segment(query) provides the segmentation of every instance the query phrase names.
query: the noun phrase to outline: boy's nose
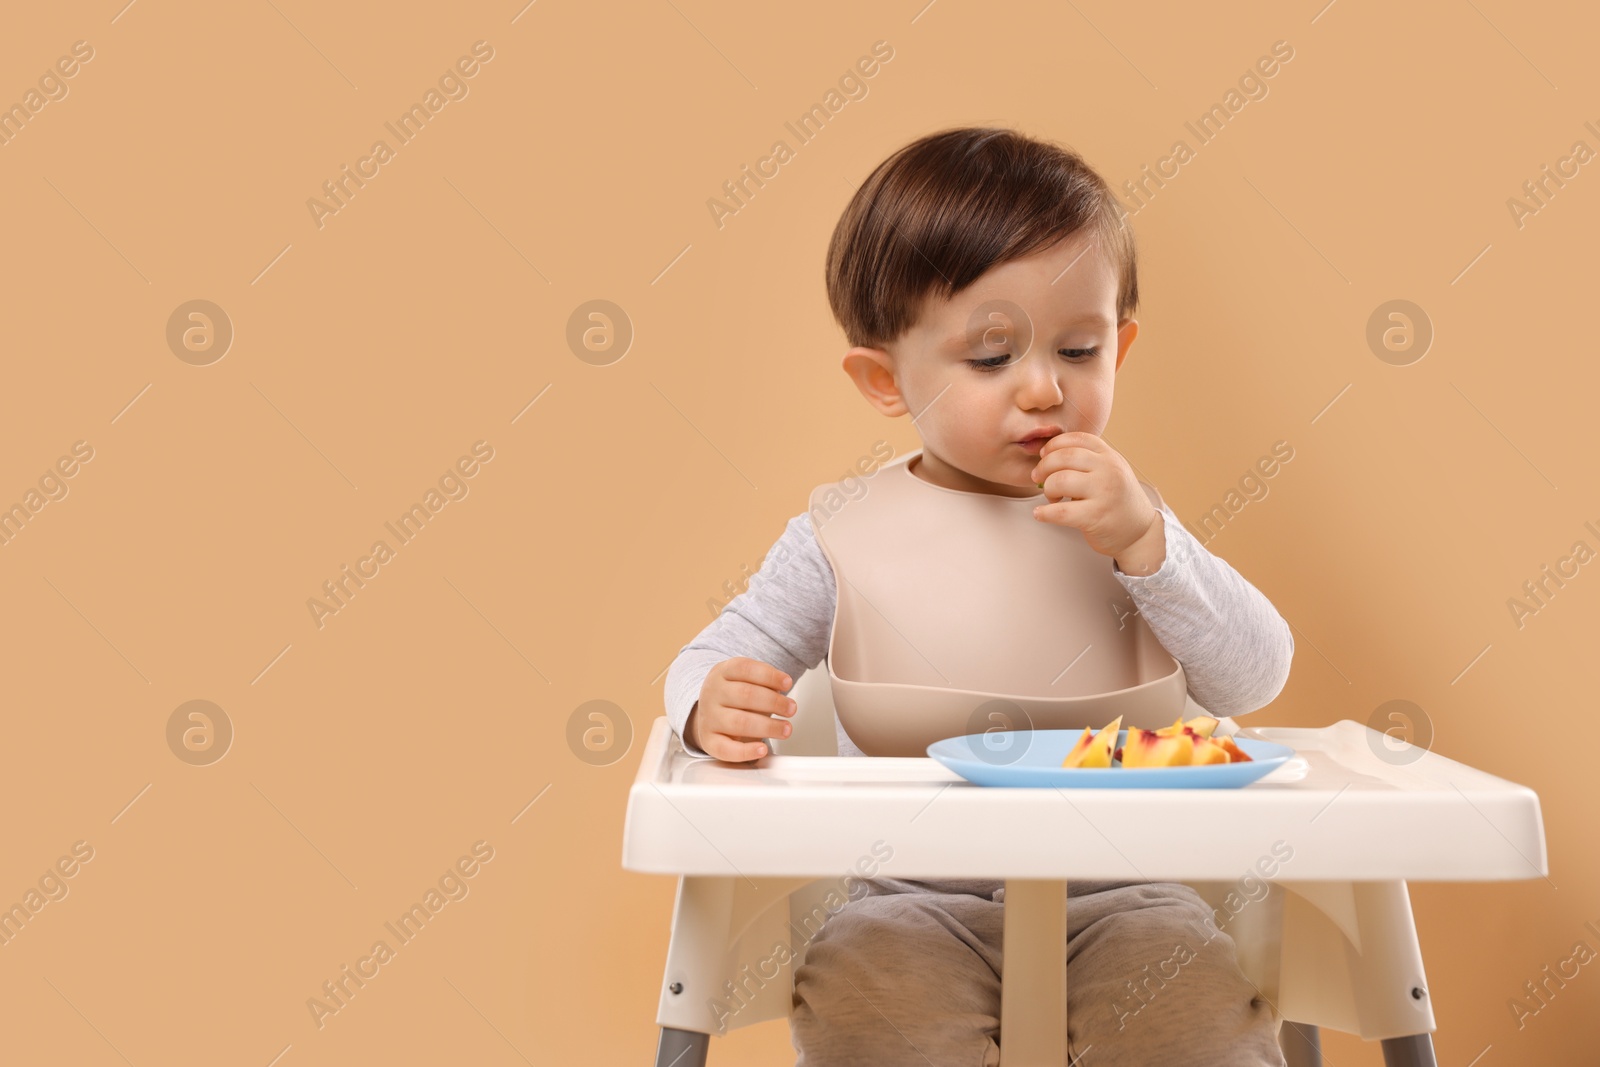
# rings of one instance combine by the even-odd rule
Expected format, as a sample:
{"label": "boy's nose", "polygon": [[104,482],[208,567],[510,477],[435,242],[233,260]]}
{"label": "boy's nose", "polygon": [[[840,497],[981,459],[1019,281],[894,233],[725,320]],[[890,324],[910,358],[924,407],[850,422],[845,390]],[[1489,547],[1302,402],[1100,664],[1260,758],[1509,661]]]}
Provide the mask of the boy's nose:
{"label": "boy's nose", "polygon": [[1019,388],[1019,402],[1022,406],[1032,408],[1059,406],[1065,396],[1060,381],[1046,360],[1033,358],[1035,354],[1023,360],[1023,380]]}

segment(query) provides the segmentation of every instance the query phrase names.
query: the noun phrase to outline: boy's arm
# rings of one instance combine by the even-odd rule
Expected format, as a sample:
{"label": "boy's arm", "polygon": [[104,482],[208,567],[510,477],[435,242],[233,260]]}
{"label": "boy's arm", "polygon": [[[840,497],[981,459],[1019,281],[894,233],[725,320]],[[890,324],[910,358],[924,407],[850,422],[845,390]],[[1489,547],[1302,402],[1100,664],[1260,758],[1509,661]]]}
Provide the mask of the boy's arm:
{"label": "boy's arm", "polygon": [[1269,704],[1287,683],[1294,647],[1292,631],[1268,599],[1225,561],[1209,552],[1163,503],[1159,503],[1165,535],[1166,555],[1159,568],[1147,576],[1127,575],[1113,561],[1113,573],[1128,592],[1161,644],[1184,667],[1188,689],[1196,702],[1214,716],[1237,716]]}
{"label": "boy's arm", "polygon": [[687,728],[707,674],[720,661],[742,656],[768,663],[795,679],[825,657],[837,598],[832,570],[817,541],[808,511],[790,519],[745,591],[734,597],[692,641],[682,647],[668,670],[664,685],[664,701],[670,724],[691,756],[710,758],[690,737]]}

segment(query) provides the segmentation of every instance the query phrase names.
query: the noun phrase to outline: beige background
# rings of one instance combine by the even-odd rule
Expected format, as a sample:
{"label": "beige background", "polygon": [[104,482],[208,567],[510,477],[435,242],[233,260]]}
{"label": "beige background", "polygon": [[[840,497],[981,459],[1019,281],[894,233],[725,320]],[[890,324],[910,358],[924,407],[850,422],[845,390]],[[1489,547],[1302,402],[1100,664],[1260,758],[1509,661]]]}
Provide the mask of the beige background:
{"label": "beige background", "polygon": [[[808,493],[886,437],[899,453],[919,444],[907,420],[885,424],[838,370],[844,344],[825,303],[821,263],[831,228],[855,186],[895,147],[944,125],[999,122],[1072,145],[1119,186],[1184,138],[1197,153],[1137,216],[1144,307],[1107,436],[1185,519],[1198,519],[1279,439],[1296,454],[1210,545],[1268,594],[1295,628],[1299,651],[1288,688],[1253,723],[1320,725],[1412,700],[1438,751],[1538,789],[1548,826],[1550,879],[1412,888],[1446,1065],[1593,1063],[1600,978],[1587,967],[1519,1030],[1506,1004],[1600,920],[1592,756],[1600,565],[1589,564],[1519,630],[1506,602],[1600,523],[1594,430],[1593,256],[1600,181],[1591,163],[1520,229],[1506,203],[1600,124],[1591,15],[1579,6],[1506,3],[1145,5],[806,4],[769,10],[731,3],[328,5],[286,0],[220,4],[111,1],[8,9],[0,39],[0,103],[20,100],[77,40],[95,54],[0,152],[5,218],[0,504],[19,502],[78,440],[94,455],[0,552],[7,674],[0,901],[19,901],[78,840],[94,853],[0,953],[0,1059],[82,1063],[647,1062],[674,885],[619,869],[623,805],[671,658],[711,618],[707,603],[754,568]],[[457,499],[319,629],[306,605],[480,439],[494,450]],[[479,840],[494,850],[466,888],[319,1030],[306,1005]],[[719,230],[706,202],[757,159],[879,39],[895,54],[825,129]],[[494,59],[320,229],[306,205],[480,39]],[[1395,298],[1416,302],[1437,331],[1426,357],[1405,367],[1380,361],[1364,339],[1373,310]],[[615,301],[636,332],[624,359],[592,366],[567,347],[568,317],[590,299]],[[195,367],[167,347],[168,318],[196,298],[219,304],[236,332],[223,359]],[[635,741],[609,766],[585,764],[566,743],[573,710],[597,698],[625,708]],[[196,767],[168,748],[167,721],[191,699],[219,705],[236,732],[222,760]],[[1295,55],[1209,145],[1184,130],[1280,39]],[[715,1044],[713,1062],[788,1063],[786,1028],[768,1023]],[[1328,1034],[1328,1061],[1341,1067],[1381,1063],[1376,1047]]]}

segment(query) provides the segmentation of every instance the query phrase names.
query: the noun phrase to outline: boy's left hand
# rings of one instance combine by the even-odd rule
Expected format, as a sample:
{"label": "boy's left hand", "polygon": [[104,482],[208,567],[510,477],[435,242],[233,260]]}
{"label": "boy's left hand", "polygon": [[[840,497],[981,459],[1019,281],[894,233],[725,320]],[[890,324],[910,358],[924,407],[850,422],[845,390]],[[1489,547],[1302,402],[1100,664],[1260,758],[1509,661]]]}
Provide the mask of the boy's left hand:
{"label": "boy's left hand", "polygon": [[1093,550],[1115,559],[1126,573],[1152,574],[1165,558],[1163,518],[1140,486],[1128,461],[1098,436],[1087,432],[1067,432],[1046,440],[1033,473],[1034,483],[1041,483],[1050,503],[1038,507],[1033,514],[1037,520],[1078,529]]}

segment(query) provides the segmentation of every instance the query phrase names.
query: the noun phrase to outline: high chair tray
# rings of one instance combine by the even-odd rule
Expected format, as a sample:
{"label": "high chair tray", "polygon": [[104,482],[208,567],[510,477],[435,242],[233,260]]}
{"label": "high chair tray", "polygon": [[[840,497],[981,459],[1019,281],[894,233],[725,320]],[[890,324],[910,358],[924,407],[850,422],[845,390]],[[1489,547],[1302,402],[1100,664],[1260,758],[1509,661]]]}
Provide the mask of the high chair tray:
{"label": "high chair tray", "polygon": [[875,846],[894,851],[882,873],[899,878],[1021,878],[1236,879],[1281,840],[1294,850],[1276,877],[1291,880],[1388,880],[1491,881],[1545,877],[1548,869],[1539,799],[1533,790],[1427,750],[1386,748],[1390,739],[1360,723],[1346,720],[1321,728],[1242,728],[1234,737],[1288,745],[1296,754],[1247,788],[1186,790],[1160,788],[1000,789],[977,786],[930,758],[769,756],[749,763],[731,763],[687,754],[663,715],[653,720],[625,813],[622,865],[634,871],[747,878],[848,872]]}

